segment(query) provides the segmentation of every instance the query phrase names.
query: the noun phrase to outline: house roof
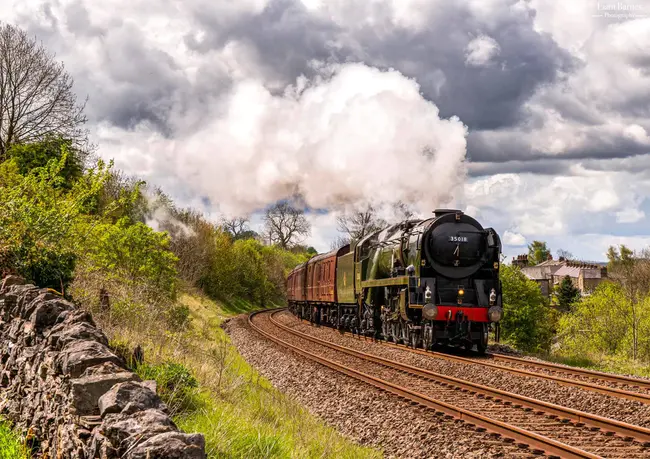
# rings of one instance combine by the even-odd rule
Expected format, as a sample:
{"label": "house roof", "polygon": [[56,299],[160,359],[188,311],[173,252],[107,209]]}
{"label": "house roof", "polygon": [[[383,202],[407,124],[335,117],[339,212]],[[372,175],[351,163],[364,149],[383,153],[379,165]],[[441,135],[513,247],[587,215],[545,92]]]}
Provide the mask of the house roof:
{"label": "house roof", "polygon": [[536,265],[537,266],[553,266],[564,265],[565,263],[565,261],[554,260],[550,259],[552,260],[547,260],[543,262]]}
{"label": "house roof", "polygon": [[566,265],[564,266],[563,266],[554,273],[554,275],[559,277],[563,277],[567,276],[575,278],[579,277],[580,270],[581,268],[577,266],[574,266]]}
{"label": "house roof", "polygon": [[530,279],[535,280],[542,280],[547,279],[544,268],[540,268],[536,266],[533,267],[527,267],[522,269],[522,273],[527,277]]}
{"label": "house roof", "polygon": [[578,278],[582,271],[584,278],[596,279],[602,277],[601,272],[599,268],[594,268],[590,266],[582,266],[574,264],[567,264],[556,271],[554,275],[560,277],[568,276],[574,278]]}

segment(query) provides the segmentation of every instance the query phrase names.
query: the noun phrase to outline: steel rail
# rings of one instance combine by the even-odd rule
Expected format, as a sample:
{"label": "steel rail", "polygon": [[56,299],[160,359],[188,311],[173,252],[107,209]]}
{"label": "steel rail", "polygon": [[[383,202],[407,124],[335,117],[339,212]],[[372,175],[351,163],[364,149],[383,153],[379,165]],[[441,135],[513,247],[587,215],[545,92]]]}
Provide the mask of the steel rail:
{"label": "steel rail", "polygon": [[[484,360],[478,361],[470,358],[452,355],[434,351],[428,351],[420,349],[415,349],[408,346],[392,343],[385,340],[377,340],[345,331],[339,331],[340,333],[354,337],[372,341],[384,345],[424,355],[439,357],[448,360],[484,366],[524,376],[550,380],[559,384],[576,387],[586,390],[597,392],[602,394],[648,404],[650,404],[650,394],[639,393],[626,390],[591,384],[583,381],[575,380],[506,366],[488,362]],[[315,325],[304,319],[298,319],[310,325]],[[636,382],[638,380],[629,378]],[[328,326],[328,328],[336,329]]]}
{"label": "steel rail", "polygon": [[365,353],[348,347],[329,342],[295,330],[278,322],[272,317],[277,313],[282,311],[273,311],[270,316],[270,321],[276,326],[296,336],[364,360],[368,360],[402,372],[418,376],[428,380],[432,379],[447,385],[455,385],[463,389],[482,393],[486,396],[543,411],[554,416],[558,416],[567,420],[586,424],[619,434],[624,437],[630,437],[650,446],[650,429],[619,421],[528,397],[438,373],[374,355]]}
{"label": "steel rail", "polygon": [[253,321],[253,317],[262,312],[266,313],[270,311],[257,311],[249,315],[248,322],[250,327],[266,338],[311,360],[315,361],[329,368],[371,385],[377,388],[433,410],[439,415],[446,414],[483,428],[490,431],[519,441],[549,454],[571,459],[584,458],[599,458],[599,456],[515,426],[510,425],[444,402],[399,386],[317,355],[279,338],[257,326]]}
{"label": "steel rail", "polygon": [[549,362],[540,362],[502,354],[488,353],[487,355],[496,360],[508,361],[520,364],[543,368],[564,373],[617,383],[632,386],[636,386],[641,388],[650,389],[650,380],[644,380],[626,376],[618,375],[597,371],[572,367],[568,367]]}

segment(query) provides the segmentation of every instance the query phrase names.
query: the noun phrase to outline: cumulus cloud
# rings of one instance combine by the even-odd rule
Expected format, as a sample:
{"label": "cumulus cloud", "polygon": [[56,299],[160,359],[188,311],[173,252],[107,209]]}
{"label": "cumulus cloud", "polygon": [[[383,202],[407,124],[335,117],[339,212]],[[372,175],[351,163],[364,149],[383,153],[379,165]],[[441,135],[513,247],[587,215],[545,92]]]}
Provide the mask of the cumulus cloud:
{"label": "cumulus cloud", "polygon": [[500,48],[497,42],[493,39],[491,37],[482,35],[474,39],[470,42],[468,44],[465,51],[465,61],[467,65],[481,67],[487,64],[500,52]]}
{"label": "cumulus cloud", "polygon": [[[116,159],[118,166],[144,176],[184,202],[204,204],[211,211],[244,212],[299,193],[307,206],[332,209],[400,199],[418,203],[427,215],[434,205],[448,201],[477,215],[486,226],[493,226],[510,242],[543,238],[556,242],[564,238],[587,252],[590,246],[580,243],[582,234],[604,235],[610,233],[640,241],[648,225],[650,182],[650,18],[612,20],[594,17],[592,0],[511,2],[507,1],[377,0],[368,3],[333,0],[151,1],[11,0],[0,3],[0,17],[33,33],[67,65],[80,97],[90,96],[87,109],[95,142],[104,156]],[[331,233],[331,226],[320,217],[322,228],[318,240]]]}
{"label": "cumulus cloud", "polygon": [[503,234],[502,242],[506,245],[515,246],[526,246],[526,240],[524,236],[518,233],[506,230]]}

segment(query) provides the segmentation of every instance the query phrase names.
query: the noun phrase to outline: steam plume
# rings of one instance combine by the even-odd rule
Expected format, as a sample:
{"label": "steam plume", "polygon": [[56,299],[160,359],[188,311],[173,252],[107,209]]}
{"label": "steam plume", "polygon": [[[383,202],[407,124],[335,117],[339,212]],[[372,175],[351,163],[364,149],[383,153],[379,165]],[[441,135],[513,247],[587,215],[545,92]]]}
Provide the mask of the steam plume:
{"label": "steam plume", "polygon": [[297,195],[310,207],[331,209],[371,204],[378,207],[400,201],[426,211],[450,199],[464,177],[464,160],[466,149],[466,128],[456,117],[441,120],[437,107],[422,97],[417,83],[394,70],[382,71],[359,63],[322,68],[321,74],[312,80],[301,78],[281,95],[273,95],[257,81],[244,81],[236,85],[228,98],[225,113],[172,151],[169,158],[184,182],[193,184],[196,192],[210,197],[227,217],[246,214],[275,201]]}

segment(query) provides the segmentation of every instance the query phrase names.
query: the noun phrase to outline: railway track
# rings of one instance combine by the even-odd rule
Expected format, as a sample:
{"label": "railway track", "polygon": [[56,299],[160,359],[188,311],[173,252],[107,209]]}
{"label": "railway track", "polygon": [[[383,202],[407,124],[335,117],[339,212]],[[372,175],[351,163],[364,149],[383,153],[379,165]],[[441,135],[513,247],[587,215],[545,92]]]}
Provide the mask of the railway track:
{"label": "railway track", "polygon": [[650,430],[636,426],[585,413],[454,378],[361,352],[325,341],[292,329],[276,321],[273,316],[279,311],[261,313],[264,320],[255,319],[256,313],[248,317],[251,327],[267,338],[304,356],[328,367],[410,401],[433,410],[438,414],[457,418],[515,442],[525,445],[534,453],[544,453],[557,457],[624,457],[628,458],[650,457]]}
{"label": "railway track", "polygon": [[[488,367],[527,377],[546,379],[567,386],[575,387],[619,398],[650,404],[650,381],[578,368],[569,368],[564,366],[546,362],[539,362],[505,355],[489,353],[484,357],[466,357],[445,353],[414,348],[404,345],[381,340],[377,341],[371,338],[348,332],[341,332],[345,335],[360,339],[376,342],[386,346],[392,347],[420,354],[457,362]],[[310,324],[312,323],[303,319],[298,319],[305,323]]]}
{"label": "railway track", "polygon": [[487,356],[492,360],[497,362],[504,367],[510,365],[524,369],[530,368],[537,372],[544,372],[553,376],[560,375],[565,378],[569,376],[588,382],[594,382],[600,385],[606,385],[629,392],[638,392],[643,396],[646,403],[650,400],[650,380],[646,380],[630,377],[617,375],[596,371],[578,368],[573,368],[548,362],[535,361],[506,355],[490,353]]}

